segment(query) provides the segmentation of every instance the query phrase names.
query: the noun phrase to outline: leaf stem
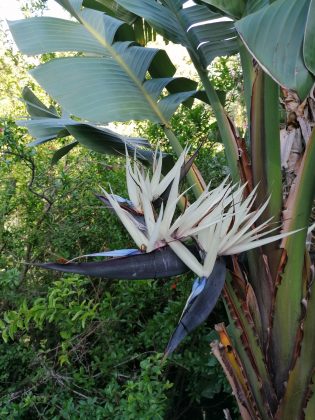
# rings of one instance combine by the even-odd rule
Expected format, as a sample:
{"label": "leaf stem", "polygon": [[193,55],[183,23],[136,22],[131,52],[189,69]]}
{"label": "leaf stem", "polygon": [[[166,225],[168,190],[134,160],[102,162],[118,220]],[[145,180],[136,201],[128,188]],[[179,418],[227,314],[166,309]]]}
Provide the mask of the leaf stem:
{"label": "leaf stem", "polygon": [[283,229],[285,231],[290,231],[303,228],[303,230],[283,240],[282,247],[286,250],[287,256],[287,262],[283,273],[281,277],[281,283],[277,289],[272,337],[272,359],[274,363],[275,377],[275,382],[279,392],[283,390],[283,384],[287,379],[293,357],[297,336],[300,326],[302,310],[302,304],[310,270],[306,270],[305,253],[305,245],[308,225],[315,194],[314,171],[315,149],[315,130],[314,128],[306,148],[295,183],[287,201],[286,218]]}
{"label": "leaf stem", "polygon": [[235,183],[240,181],[240,176],[238,166],[238,149],[233,132],[224,109],[216,92],[210,80],[209,79],[207,70],[201,67],[201,65],[196,61],[192,55],[191,56],[192,61],[197,71],[206,93],[216,118],[220,133],[225,147],[225,151],[232,179]]}
{"label": "leaf stem", "polygon": [[247,118],[248,122],[250,121],[251,103],[252,89],[255,77],[255,74],[252,62],[252,57],[244,45],[240,40],[239,43],[239,49],[240,53],[241,65],[243,73],[244,93],[245,102],[247,114]]}

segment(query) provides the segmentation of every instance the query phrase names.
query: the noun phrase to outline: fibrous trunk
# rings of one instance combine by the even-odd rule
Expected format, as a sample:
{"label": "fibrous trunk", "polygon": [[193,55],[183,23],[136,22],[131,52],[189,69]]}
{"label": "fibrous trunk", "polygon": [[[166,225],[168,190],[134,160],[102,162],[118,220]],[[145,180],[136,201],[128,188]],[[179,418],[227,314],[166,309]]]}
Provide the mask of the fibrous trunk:
{"label": "fibrous trunk", "polygon": [[[315,190],[314,183],[315,145],[315,101],[312,95],[302,103],[294,92],[285,90],[279,91],[277,87],[261,69],[257,68],[252,94],[250,138],[251,150],[246,150],[242,141],[242,154],[246,154],[251,163],[251,171],[247,171],[249,185],[259,185],[260,191],[257,204],[268,195],[276,195],[263,217],[266,221],[272,214],[286,231],[301,228],[300,232],[271,247],[264,247],[249,254],[245,266],[233,257],[231,273],[224,290],[224,300],[230,323],[228,330],[222,323],[216,326],[220,339],[212,344],[212,351],[221,364],[231,385],[243,419],[275,419],[282,420],[315,419],[314,371],[315,367],[315,302],[314,269],[310,256],[313,250],[312,239],[306,228],[310,224]],[[281,126],[278,111],[281,102],[287,116]],[[274,171],[271,178],[270,171]]]}

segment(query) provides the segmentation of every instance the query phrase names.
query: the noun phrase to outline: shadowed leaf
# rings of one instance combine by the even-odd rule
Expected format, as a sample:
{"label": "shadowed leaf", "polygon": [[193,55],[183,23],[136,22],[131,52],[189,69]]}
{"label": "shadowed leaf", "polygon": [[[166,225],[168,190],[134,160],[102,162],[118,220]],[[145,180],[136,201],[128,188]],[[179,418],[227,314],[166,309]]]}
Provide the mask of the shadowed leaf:
{"label": "shadowed leaf", "polygon": [[234,54],[238,49],[236,32],[232,21],[227,19],[223,20],[220,14],[212,11],[206,6],[198,4],[192,4],[187,7],[183,7],[183,2],[159,2],[148,0],[143,0],[139,2],[128,0],[116,0],[119,4],[132,12],[141,16],[158,32],[163,36],[175,43],[183,44],[195,58],[206,66],[217,56]]}
{"label": "shadowed leaf", "polygon": [[76,121],[68,117],[61,117],[56,113],[47,108],[36,96],[29,88],[25,87],[22,94],[24,102],[30,115],[31,119],[17,121],[17,124],[27,127],[31,135],[37,138],[28,146],[36,146],[57,138],[62,138],[71,135],[75,137],[76,141],[67,145],[56,151],[52,159],[53,164],[68,153],[74,147],[79,143],[89,149],[103,154],[120,155],[125,156],[126,147],[132,155],[137,148],[136,154],[138,159],[145,162],[152,161],[153,153],[150,149],[150,144],[146,139],[138,137],[128,137],[114,132],[104,127],[90,124],[86,122]]}
{"label": "shadowed leaf", "polygon": [[[314,78],[308,70],[303,59],[303,41],[305,28],[309,5],[309,0],[278,0],[270,5],[236,22],[235,26],[246,46],[265,71],[269,73],[273,79],[286,88],[292,89],[298,92],[299,96],[303,99],[307,96],[314,82]],[[284,28],[291,28],[285,32]]]}
{"label": "shadowed leaf", "polygon": [[212,272],[207,279],[203,290],[192,299],[190,297],[186,308],[185,308],[178,325],[173,334],[169,342],[165,352],[166,356],[172,353],[186,336],[208,318],[216,303],[220,295],[224,285],[226,272],[226,266],[224,260],[218,260],[215,264]]}
{"label": "shadowed leaf", "polygon": [[314,53],[315,45],[315,27],[314,23],[315,17],[315,1],[311,0],[308,13],[305,31],[303,50],[305,64],[309,71],[314,75],[315,73],[315,57]]}
{"label": "shadowed leaf", "polygon": [[55,152],[51,161],[51,162],[53,165],[57,163],[60,159],[70,152],[70,151],[79,144],[77,143],[79,142],[75,141],[71,143],[65,146],[64,146]]}

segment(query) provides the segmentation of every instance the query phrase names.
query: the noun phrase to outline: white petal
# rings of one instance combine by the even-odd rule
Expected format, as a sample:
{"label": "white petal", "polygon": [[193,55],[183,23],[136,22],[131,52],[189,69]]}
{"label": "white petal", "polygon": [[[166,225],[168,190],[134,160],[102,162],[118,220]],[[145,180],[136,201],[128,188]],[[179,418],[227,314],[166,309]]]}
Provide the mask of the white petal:
{"label": "white petal", "polygon": [[165,208],[163,220],[161,224],[161,231],[162,235],[166,236],[169,231],[172,220],[176,209],[178,194],[178,190],[180,178],[180,173],[179,170],[176,174],[172,184],[171,188]]}
{"label": "white petal", "polygon": [[109,201],[116,213],[119,218],[132,238],[139,248],[143,245],[147,245],[148,241],[146,236],[136,227],[136,222],[129,213],[122,209],[116,201],[104,190],[103,190],[106,197]]}
{"label": "white petal", "polygon": [[149,238],[148,244],[147,247],[147,252],[151,252],[155,247],[156,242],[160,239],[160,227],[163,217],[164,210],[163,207],[163,202],[160,209],[160,212],[158,218],[156,222],[153,230]]}
{"label": "white petal", "polygon": [[[279,229],[279,226],[275,227],[275,228],[268,231],[262,232],[264,233],[258,233],[260,232],[266,228],[266,227],[270,222],[273,218],[273,217],[266,221],[262,224],[252,229],[248,232],[243,235],[242,236],[236,243],[238,245],[242,244],[242,243],[251,241],[267,235],[276,230]],[[225,250],[231,248],[232,244],[228,241],[222,241],[220,245],[220,253],[225,253]]]}
{"label": "white petal", "polygon": [[281,234],[266,238],[253,241],[240,245],[233,246],[225,251],[224,254],[219,254],[222,255],[229,255],[236,254],[250,250],[267,244],[284,238],[297,232],[302,230],[304,229],[300,229],[286,233]]}
{"label": "white petal", "polygon": [[[268,198],[268,200],[260,207],[246,224],[234,234],[232,235],[234,236],[229,237],[229,243],[228,241],[229,247],[230,247],[235,244],[240,240],[242,240],[242,236],[252,227],[255,222],[261,215],[264,211],[268,204],[270,198]],[[225,242],[226,244],[226,239]]]}
{"label": "white petal", "polygon": [[[160,181],[161,175],[162,165],[162,161],[163,157],[162,156],[162,152],[160,152],[157,161],[155,161],[155,165],[153,167],[153,175],[151,181],[151,186],[153,194],[154,195],[156,195],[156,191]],[[155,155],[155,160],[156,158],[156,157],[158,150],[156,150]]]}
{"label": "white petal", "polygon": [[132,170],[130,163],[130,159],[128,155],[126,157],[126,177],[128,193],[130,199],[134,205],[136,209],[141,210],[141,206],[139,196],[139,186],[138,186],[136,181],[135,180],[135,176]]}
{"label": "white petal", "polygon": [[203,276],[203,267],[199,262],[196,257],[192,254],[186,246],[179,241],[172,241],[168,243],[170,247],[179,258],[198,276],[201,277]]}
{"label": "white petal", "polygon": [[220,229],[220,225],[219,223],[216,227],[214,234],[211,239],[209,237],[209,243],[207,249],[207,253],[204,262],[203,270],[204,276],[208,277],[211,273],[218,255],[219,241],[219,240],[221,233]]}
{"label": "white petal", "polygon": [[184,156],[184,151],[179,157],[177,161],[173,167],[168,173],[161,181],[157,187],[155,191],[154,199],[158,197],[163,193],[173,180],[178,172],[180,173],[181,168],[184,162],[185,154]]}

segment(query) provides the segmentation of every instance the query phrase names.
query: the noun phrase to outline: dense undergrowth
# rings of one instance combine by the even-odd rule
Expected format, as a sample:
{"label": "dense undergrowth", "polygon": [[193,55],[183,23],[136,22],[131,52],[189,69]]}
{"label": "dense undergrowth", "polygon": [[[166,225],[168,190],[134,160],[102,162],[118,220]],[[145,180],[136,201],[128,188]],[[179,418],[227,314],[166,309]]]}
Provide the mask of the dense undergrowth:
{"label": "dense undergrowth", "polygon": [[[133,244],[113,214],[103,207],[95,196],[101,186],[109,184],[123,196],[125,191],[124,160],[95,154],[82,149],[70,154],[56,165],[51,166],[52,146],[45,146],[35,150],[24,145],[30,140],[24,131],[16,127],[12,120],[5,119],[1,137],[0,238],[0,300],[2,340],[0,344],[0,416],[15,419],[43,418],[64,419],[108,418],[115,419],[149,419],[222,418],[222,409],[233,404],[230,391],[218,364],[210,354],[209,344],[215,333],[211,327],[224,316],[223,307],[219,305],[207,323],[190,336],[169,360],[163,360],[163,351],[177,322],[190,289],[192,278],[127,282],[48,273],[31,265],[35,261],[60,260],[106,249],[126,248]],[[215,186],[224,176],[224,156],[215,140],[215,126],[209,127],[211,119],[204,107],[197,107],[174,116],[174,122],[183,139],[190,138],[193,147],[203,144],[198,157],[200,167],[206,166]],[[163,143],[163,139],[155,127],[138,127],[156,142]]]}

